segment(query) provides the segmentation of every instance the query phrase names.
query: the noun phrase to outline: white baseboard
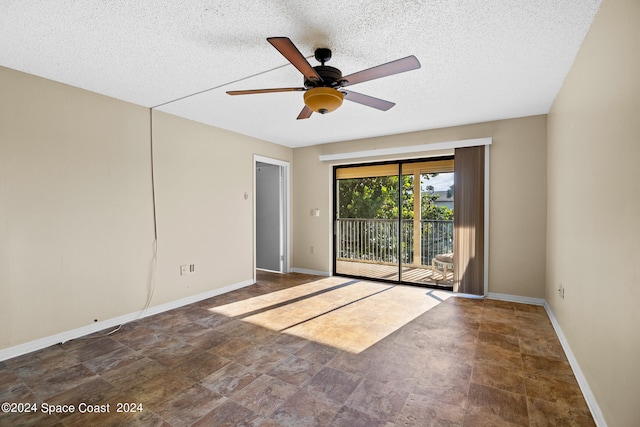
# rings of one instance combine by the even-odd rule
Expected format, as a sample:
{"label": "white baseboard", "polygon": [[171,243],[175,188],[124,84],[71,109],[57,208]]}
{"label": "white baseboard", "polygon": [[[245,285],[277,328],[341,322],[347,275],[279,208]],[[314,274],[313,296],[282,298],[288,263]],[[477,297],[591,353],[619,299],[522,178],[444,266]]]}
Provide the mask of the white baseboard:
{"label": "white baseboard", "polygon": [[263,268],[256,268],[257,271],[261,271],[271,273],[284,274],[284,273],[280,271],[267,269]]}
{"label": "white baseboard", "polygon": [[489,299],[513,302],[533,305],[544,306],[546,301],[542,298],[537,298],[505,294],[488,292],[487,297]]}
{"label": "white baseboard", "polygon": [[35,340],[0,350],[0,361],[13,358],[54,345],[62,343],[77,338],[133,321],[141,317],[142,311],[140,311],[98,322],[82,327],[60,333]]}
{"label": "white baseboard", "polygon": [[321,271],[306,269],[297,268],[293,268],[292,267],[291,272],[298,273],[315,275],[329,277],[332,275],[330,272]]}
{"label": "white baseboard", "polygon": [[177,308],[213,297],[235,290],[245,287],[254,283],[253,279],[245,281],[184,298],[148,308],[148,309],[116,317],[39,339],[0,350],[0,361],[13,358],[57,344],[63,343],[67,341],[121,325],[129,322]]}
{"label": "white baseboard", "polygon": [[180,299],[156,306],[151,307],[145,312],[143,317],[145,317],[157,314],[187,305],[191,304],[210,298],[248,286],[256,283],[252,280],[247,280],[234,284],[202,293]]}
{"label": "white baseboard", "polygon": [[544,301],[544,307],[550,319],[554,329],[564,351],[589,408],[596,424],[599,427],[607,427],[607,423],[604,419],[602,412],[595,398],[581,369],[557,320],[549,305]]}

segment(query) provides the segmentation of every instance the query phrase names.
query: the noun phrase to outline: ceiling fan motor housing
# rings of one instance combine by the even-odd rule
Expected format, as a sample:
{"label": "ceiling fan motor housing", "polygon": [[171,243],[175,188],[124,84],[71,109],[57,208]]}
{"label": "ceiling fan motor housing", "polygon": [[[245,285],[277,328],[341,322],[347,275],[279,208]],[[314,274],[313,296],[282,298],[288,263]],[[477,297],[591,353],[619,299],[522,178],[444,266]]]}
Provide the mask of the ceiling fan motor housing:
{"label": "ceiling fan motor housing", "polygon": [[322,80],[309,80],[307,79],[304,81],[304,85],[307,89],[315,87],[340,87],[345,85],[346,81],[342,79],[342,72],[338,69],[334,67],[323,65],[313,67]]}

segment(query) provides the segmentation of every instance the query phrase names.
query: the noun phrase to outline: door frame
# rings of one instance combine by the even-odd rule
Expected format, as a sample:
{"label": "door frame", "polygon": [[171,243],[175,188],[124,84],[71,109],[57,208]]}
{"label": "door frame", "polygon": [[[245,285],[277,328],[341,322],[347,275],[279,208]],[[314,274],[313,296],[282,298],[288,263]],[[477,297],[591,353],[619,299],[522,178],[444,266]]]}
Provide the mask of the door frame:
{"label": "door frame", "polygon": [[256,253],[257,247],[256,241],[257,231],[257,223],[256,225],[257,211],[256,195],[257,189],[257,176],[256,171],[258,163],[264,163],[281,167],[280,198],[279,208],[280,214],[280,246],[281,252],[280,273],[289,273],[291,264],[290,259],[291,250],[290,252],[290,162],[254,154],[253,159],[253,268],[254,282],[256,281],[257,257]]}

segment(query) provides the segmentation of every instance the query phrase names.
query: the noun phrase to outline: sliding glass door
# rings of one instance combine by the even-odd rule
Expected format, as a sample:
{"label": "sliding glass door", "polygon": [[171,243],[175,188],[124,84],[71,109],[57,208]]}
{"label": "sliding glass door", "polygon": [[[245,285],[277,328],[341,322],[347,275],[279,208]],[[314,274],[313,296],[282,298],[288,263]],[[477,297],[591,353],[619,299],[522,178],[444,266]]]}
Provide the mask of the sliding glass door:
{"label": "sliding glass door", "polygon": [[401,163],[402,180],[404,184],[403,198],[405,209],[401,228],[402,238],[406,243],[403,247],[405,253],[401,258],[403,262],[401,269],[401,281],[406,283],[425,284],[452,288],[453,272],[453,221],[454,209],[453,186],[453,160],[448,160]]}
{"label": "sliding glass door", "polygon": [[453,269],[453,158],[431,160],[411,161],[335,168],[335,274],[415,284],[448,287],[452,287]]}
{"label": "sliding glass door", "polygon": [[336,168],[335,173],[335,200],[336,210],[335,233],[335,273],[341,275],[374,278],[399,282],[399,257],[401,253],[401,243],[399,237],[399,213],[401,212],[399,200],[399,165],[394,163],[344,168]]}

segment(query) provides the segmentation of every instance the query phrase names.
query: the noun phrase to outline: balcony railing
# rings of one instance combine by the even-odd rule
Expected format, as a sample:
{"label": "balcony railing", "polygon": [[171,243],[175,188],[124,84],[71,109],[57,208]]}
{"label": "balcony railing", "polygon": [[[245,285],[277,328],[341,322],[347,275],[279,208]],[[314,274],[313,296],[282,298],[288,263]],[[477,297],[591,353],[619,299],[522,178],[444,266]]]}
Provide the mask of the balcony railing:
{"label": "balcony railing", "polygon": [[349,219],[337,219],[338,259],[397,264],[400,260],[403,264],[421,265],[431,265],[431,259],[438,254],[453,252],[453,221],[435,220],[420,220],[420,263],[414,263],[414,253],[417,249],[414,245],[414,220],[402,220],[400,225],[398,220],[376,219]]}

